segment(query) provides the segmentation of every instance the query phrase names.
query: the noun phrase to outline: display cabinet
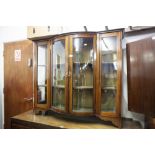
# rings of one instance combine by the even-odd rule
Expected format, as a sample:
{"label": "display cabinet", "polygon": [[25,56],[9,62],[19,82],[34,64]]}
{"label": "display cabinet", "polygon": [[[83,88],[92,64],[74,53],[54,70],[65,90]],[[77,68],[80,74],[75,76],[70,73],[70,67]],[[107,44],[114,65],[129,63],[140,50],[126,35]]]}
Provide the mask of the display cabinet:
{"label": "display cabinet", "polygon": [[122,61],[121,50],[122,30],[117,32],[102,32],[98,33],[94,32],[90,32],[72,33],[64,34],[52,37],[46,41],[41,41],[35,42],[35,59],[34,70],[35,74],[34,78],[35,100],[35,109],[40,109],[51,110],[65,115],[74,116],[95,116],[101,119],[105,120],[112,121],[115,126],[121,127],[121,117],[120,113],[121,105],[121,65]]}

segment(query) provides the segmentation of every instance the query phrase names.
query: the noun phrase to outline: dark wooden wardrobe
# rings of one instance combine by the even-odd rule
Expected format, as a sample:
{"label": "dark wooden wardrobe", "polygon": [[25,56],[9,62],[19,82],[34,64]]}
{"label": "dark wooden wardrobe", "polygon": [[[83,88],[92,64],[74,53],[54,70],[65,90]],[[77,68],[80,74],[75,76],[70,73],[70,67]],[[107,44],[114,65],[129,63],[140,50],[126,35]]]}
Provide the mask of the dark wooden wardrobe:
{"label": "dark wooden wardrobe", "polygon": [[149,119],[155,116],[155,41],[152,36],[151,38],[146,38],[145,39],[133,42],[127,44],[127,61],[128,81],[128,106],[129,110],[135,112],[144,114],[146,119],[146,127],[149,123]]}

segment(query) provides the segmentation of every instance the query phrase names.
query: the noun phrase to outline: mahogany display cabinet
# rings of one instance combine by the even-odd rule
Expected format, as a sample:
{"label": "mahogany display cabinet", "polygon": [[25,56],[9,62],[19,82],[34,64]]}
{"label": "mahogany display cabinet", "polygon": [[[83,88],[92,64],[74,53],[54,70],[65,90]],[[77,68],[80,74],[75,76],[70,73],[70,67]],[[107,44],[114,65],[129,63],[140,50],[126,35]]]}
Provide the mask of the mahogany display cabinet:
{"label": "mahogany display cabinet", "polygon": [[110,121],[117,127],[121,127],[121,102],[122,72],[122,40],[123,30],[116,30],[118,31],[100,32],[86,32],[70,33],[53,36],[47,39],[37,40],[33,41],[35,46],[34,53],[34,110],[49,110],[66,115],[71,116],[69,117],[75,116],[80,117],[95,116],[101,120]]}

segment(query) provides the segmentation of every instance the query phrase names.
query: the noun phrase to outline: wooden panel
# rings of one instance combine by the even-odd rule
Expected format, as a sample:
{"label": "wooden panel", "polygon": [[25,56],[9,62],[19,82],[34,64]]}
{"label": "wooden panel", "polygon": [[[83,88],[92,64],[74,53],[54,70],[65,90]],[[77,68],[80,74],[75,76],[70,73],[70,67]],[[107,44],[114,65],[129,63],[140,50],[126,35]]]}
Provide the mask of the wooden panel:
{"label": "wooden panel", "polygon": [[155,94],[154,96],[155,90],[155,68],[154,70],[155,64],[155,41],[151,38],[147,38],[142,40],[127,44],[127,55],[128,75],[128,98],[129,110],[136,112],[143,113],[147,115],[147,116],[154,115],[155,111]]}
{"label": "wooden panel", "polygon": [[[21,113],[33,108],[32,98],[33,96],[33,67],[28,67],[28,58],[32,59],[33,57],[33,45],[31,41],[26,40],[26,41],[7,43],[4,44],[4,90],[5,88],[4,97],[4,103],[5,123],[5,128],[10,128],[10,117],[14,116]],[[15,61],[15,50],[21,50],[21,61]],[[31,99],[29,101],[23,98]]]}
{"label": "wooden panel", "polygon": [[142,52],[141,43],[137,42],[135,43],[133,43],[127,44],[127,65],[128,83],[128,104],[129,110],[135,112],[142,113],[144,112],[143,99],[143,90],[142,86],[143,80],[143,74],[144,76],[142,65],[143,67],[142,58]]}
{"label": "wooden panel", "polygon": [[144,111],[147,116],[151,116],[155,114],[155,40],[152,40],[152,38],[149,38],[142,41],[143,57],[143,66],[144,74],[143,83],[144,81],[143,91],[144,109],[146,111]]}

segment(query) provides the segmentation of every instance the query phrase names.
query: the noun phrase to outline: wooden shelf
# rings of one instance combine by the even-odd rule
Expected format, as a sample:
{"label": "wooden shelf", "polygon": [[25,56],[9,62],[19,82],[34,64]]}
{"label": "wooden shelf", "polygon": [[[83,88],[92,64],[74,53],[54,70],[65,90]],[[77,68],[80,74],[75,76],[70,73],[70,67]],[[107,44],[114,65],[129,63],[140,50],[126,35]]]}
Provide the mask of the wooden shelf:
{"label": "wooden shelf", "polygon": [[102,55],[112,54],[116,53],[117,55],[117,52],[115,51],[110,50],[106,52],[101,51],[103,52]]}
{"label": "wooden shelf", "polygon": [[72,87],[75,89],[93,89],[93,86],[75,86],[77,87]]}
{"label": "wooden shelf", "polygon": [[53,88],[65,88],[65,85],[55,85],[57,86],[53,86]]}
{"label": "wooden shelf", "polygon": [[100,89],[104,89],[105,91],[105,89],[116,90],[116,87],[114,86],[105,86],[102,88]]}
{"label": "wooden shelf", "polygon": [[90,63],[84,62],[73,62],[73,64],[89,64],[93,65],[93,63],[88,62]]}
{"label": "wooden shelf", "polygon": [[117,61],[104,62],[102,60],[102,64],[110,64],[117,63]]}

